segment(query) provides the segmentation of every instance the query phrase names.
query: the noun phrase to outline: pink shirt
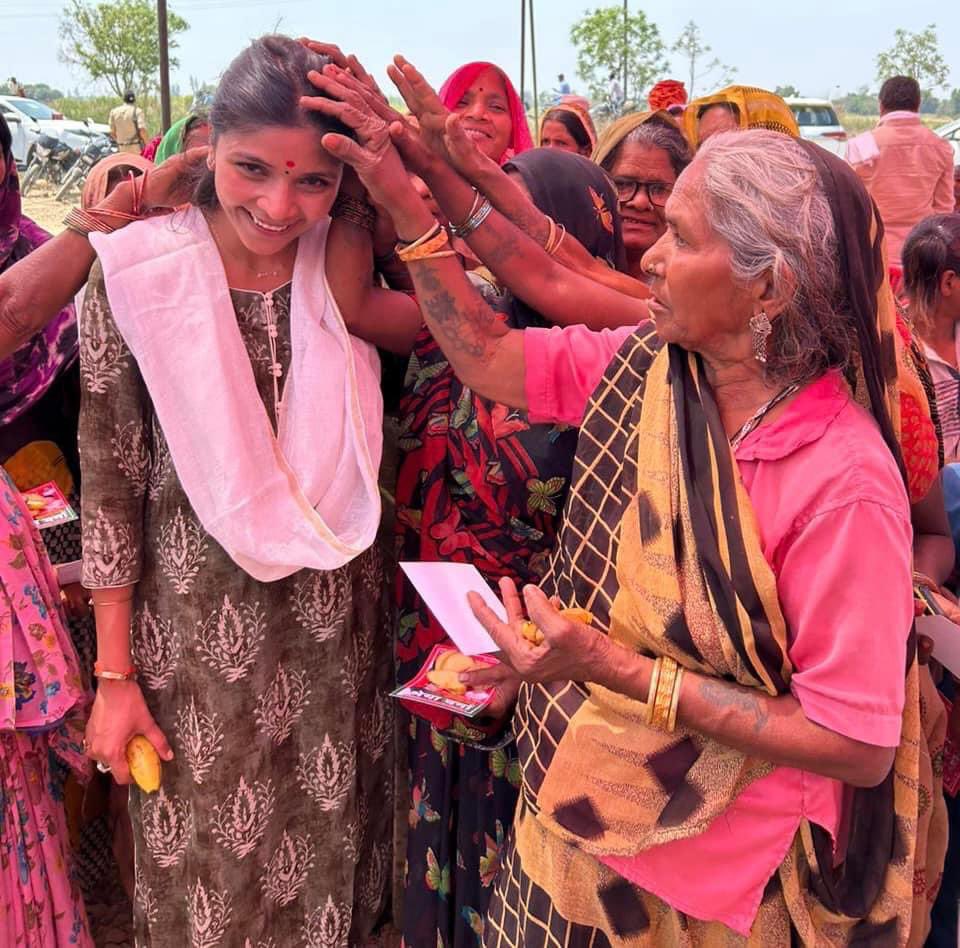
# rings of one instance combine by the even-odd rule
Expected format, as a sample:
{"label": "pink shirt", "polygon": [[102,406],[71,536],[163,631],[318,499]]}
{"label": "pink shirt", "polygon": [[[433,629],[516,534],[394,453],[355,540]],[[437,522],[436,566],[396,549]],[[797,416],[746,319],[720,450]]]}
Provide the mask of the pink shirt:
{"label": "pink shirt", "polygon": [[[944,449],[945,463],[950,464],[960,462],[960,372],[952,365],[946,361],[927,343],[923,342],[924,352],[933,381]],[[955,347],[957,363],[960,366],[960,334],[955,331]]]}
{"label": "pink shirt", "polygon": [[[832,731],[874,746],[893,747],[899,744],[905,685],[906,644],[912,621],[912,533],[908,500],[899,473],[870,416],[851,399],[840,377],[832,373],[805,388],[780,417],[749,435],[735,452],[739,470],[757,514],[764,554],[777,576],[778,593],[789,632],[789,654],[794,667],[791,689],[808,719]],[[845,788],[839,781],[793,768],[781,767],[749,786],[703,834],[664,845],[634,857],[603,860],[622,875],[692,917],[719,922],[744,935],[749,934],[767,882],[785,858],[802,818],[815,822],[840,840]],[[532,418],[574,422],[581,419],[588,399],[629,330],[594,333],[581,327],[526,330],[525,339],[528,408]],[[692,874],[690,866],[710,869]]]}
{"label": "pink shirt", "polygon": [[950,143],[925,127],[916,113],[900,111],[885,114],[870,134],[876,145],[876,155],[861,163],[855,161],[855,153],[847,155],[878,206],[885,228],[885,243],[889,264],[900,266],[902,246],[911,229],[928,215],[952,213],[955,203],[953,181],[954,154]]}

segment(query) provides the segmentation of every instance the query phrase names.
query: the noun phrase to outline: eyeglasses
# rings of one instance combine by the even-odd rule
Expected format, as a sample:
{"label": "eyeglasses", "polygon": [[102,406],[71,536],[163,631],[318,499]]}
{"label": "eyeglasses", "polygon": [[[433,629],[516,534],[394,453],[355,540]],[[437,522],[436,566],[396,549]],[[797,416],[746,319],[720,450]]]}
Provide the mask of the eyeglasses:
{"label": "eyeglasses", "polygon": [[645,192],[648,200],[653,206],[664,207],[673,189],[672,185],[665,184],[661,182],[640,181],[628,178],[615,178],[614,184],[620,203],[626,203],[631,202],[642,188]]}

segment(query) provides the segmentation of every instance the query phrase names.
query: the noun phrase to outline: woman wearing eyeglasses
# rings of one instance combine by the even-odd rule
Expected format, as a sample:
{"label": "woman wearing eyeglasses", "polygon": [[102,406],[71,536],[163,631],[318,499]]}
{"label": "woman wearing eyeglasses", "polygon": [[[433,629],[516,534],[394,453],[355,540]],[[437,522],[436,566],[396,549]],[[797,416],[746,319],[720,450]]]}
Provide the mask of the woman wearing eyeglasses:
{"label": "woman wearing eyeglasses", "polygon": [[593,157],[613,178],[617,190],[623,227],[623,237],[627,258],[627,272],[636,279],[645,282],[650,279],[641,266],[642,255],[665,233],[664,207],[677,178],[692,157],[687,141],[673,117],[663,111],[630,114],[612,123],[601,135]]}

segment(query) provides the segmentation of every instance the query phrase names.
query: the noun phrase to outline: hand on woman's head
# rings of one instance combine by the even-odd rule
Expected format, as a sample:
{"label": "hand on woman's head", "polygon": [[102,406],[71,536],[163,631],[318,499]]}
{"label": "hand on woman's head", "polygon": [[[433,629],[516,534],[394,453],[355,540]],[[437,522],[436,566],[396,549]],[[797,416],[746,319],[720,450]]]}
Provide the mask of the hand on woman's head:
{"label": "hand on woman's head", "polygon": [[341,75],[335,79],[328,66],[323,75],[313,72],[309,74],[310,81],[326,94],[321,96],[301,98],[303,108],[315,110],[340,121],[356,133],[356,142],[341,134],[329,133],[322,138],[323,147],[332,155],[352,167],[373,201],[390,210],[395,193],[412,191],[405,167],[391,139],[391,127],[387,119],[380,116],[368,103],[363,93]]}
{"label": "hand on woman's head", "polygon": [[312,40],[302,36],[298,42],[311,51],[327,57],[339,69],[347,72],[367,89],[386,102],[386,98],[373,78],[354,54],[345,55],[338,45]]}

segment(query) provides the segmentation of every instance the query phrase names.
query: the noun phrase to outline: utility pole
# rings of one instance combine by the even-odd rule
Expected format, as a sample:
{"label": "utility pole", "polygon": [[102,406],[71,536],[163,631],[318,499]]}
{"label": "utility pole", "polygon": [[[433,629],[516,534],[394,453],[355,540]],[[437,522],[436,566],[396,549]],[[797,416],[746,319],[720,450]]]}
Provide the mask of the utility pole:
{"label": "utility pole", "polygon": [[171,123],[171,109],[169,75],[168,25],[166,0],[157,0],[160,86],[162,134],[169,130]]}
{"label": "utility pole", "polygon": [[539,105],[536,58],[536,45],[534,19],[534,0],[529,0],[530,6],[529,14],[530,18],[531,52],[532,80],[534,103],[535,120],[534,125],[535,129],[539,129]]}
{"label": "utility pole", "polygon": [[520,94],[521,100],[526,110],[525,97],[525,81],[526,75],[525,71],[526,59],[526,24],[527,0],[521,0],[521,47],[520,70]]}
{"label": "utility pole", "polygon": [[623,22],[624,26],[623,49],[623,100],[625,104],[629,97],[628,92],[628,0],[624,0],[623,9]]}

